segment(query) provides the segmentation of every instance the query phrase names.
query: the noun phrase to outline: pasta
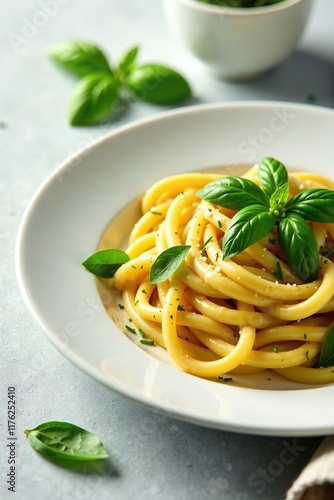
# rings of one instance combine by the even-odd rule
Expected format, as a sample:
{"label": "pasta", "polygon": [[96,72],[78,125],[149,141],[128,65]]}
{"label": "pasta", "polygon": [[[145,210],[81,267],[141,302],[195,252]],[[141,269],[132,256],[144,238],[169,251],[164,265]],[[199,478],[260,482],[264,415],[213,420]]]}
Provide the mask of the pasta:
{"label": "pasta", "polygon": [[[197,191],[213,180],[218,179],[222,174],[205,172],[176,175],[161,180],[148,189],[141,201],[142,215],[132,229],[126,251],[131,259],[116,271],[112,281],[113,288],[121,291],[125,310],[133,326],[147,338],[166,349],[173,360],[181,369],[193,375],[210,379],[235,374],[248,375],[266,370],[272,370],[293,381],[310,384],[334,383],[334,367],[318,368],[317,364],[324,339],[334,320],[334,264],[321,251],[334,240],[334,223],[311,223],[320,250],[320,271],[318,279],[310,283],[302,283],[281,255],[273,233],[230,259],[222,260],[222,240],[228,223],[235,212],[216,205],[198,197]],[[149,274],[152,264],[162,251],[178,245],[189,245],[190,249],[184,261],[169,279],[157,284],[150,283]],[[295,172],[289,175],[290,197],[306,187],[322,187],[333,190],[334,185],[331,181],[315,173]],[[257,170],[255,165],[242,176],[258,184]],[[284,280],[276,278],[277,261],[283,271]]]}

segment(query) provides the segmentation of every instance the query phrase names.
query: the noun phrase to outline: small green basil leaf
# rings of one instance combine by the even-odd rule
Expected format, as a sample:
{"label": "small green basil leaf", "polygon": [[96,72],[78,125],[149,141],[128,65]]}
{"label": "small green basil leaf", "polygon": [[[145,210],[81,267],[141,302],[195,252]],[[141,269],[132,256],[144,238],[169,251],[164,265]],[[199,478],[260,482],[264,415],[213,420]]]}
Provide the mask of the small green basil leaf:
{"label": "small green basil leaf", "polygon": [[277,188],[288,182],[288,174],[285,166],[279,161],[275,159],[270,157],[265,157],[260,163],[258,169],[258,176],[264,191],[269,197],[275,192]]}
{"label": "small green basil leaf", "polygon": [[119,67],[123,73],[127,74],[131,72],[133,70],[135,66],[135,62],[137,58],[139,47],[135,46],[122,55],[119,62]]}
{"label": "small green basil leaf", "polygon": [[155,284],[161,283],[171,277],[181,264],[184,260],[190,248],[190,245],[179,245],[167,249],[160,254],[156,259],[151,268],[149,277],[150,283]]}
{"label": "small green basil leaf", "polygon": [[199,197],[226,208],[237,210],[255,204],[259,204],[269,207],[268,199],[262,189],[253,182],[247,179],[239,177],[226,177],[215,180],[209,183],[200,190],[197,194]]}
{"label": "small green basil leaf", "polygon": [[104,459],[109,456],[103,445],[97,436],[75,425],[65,422],[52,421],[40,425],[31,430],[25,430],[29,443],[35,451],[44,455],[50,456],[61,459],[67,459],[81,461],[88,461]]}
{"label": "small green basil leaf", "polygon": [[279,221],[277,233],[279,243],[287,261],[295,273],[305,282],[310,282],[316,280],[318,275],[320,262],[318,246],[315,236],[310,226],[303,218],[296,214],[289,213],[288,215]]}
{"label": "small green basil leaf", "polygon": [[71,125],[77,126],[90,125],[98,123],[109,114],[118,97],[118,85],[113,76],[100,73],[95,73],[84,77],[78,82],[70,102],[69,117]]}
{"label": "small green basil leaf", "polygon": [[262,205],[258,205],[243,208],[232,218],[227,227],[227,229],[223,239],[223,260],[228,259],[233,257],[255,243],[259,241],[269,233],[275,224],[276,219],[274,215],[268,211],[268,209]]}
{"label": "small green basil leaf", "polygon": [[317,222],[330,223],[334,222],[334,191],[322,188],[312,188],[300,192],[289,200],[286,206],[286,212],[297,214],[304,218],[304,219]]}
{"label": "small green basil leaf", "polygon": [[285,205],[288,199],[289,191],[289,185],[290,184],[286,183],[281,186],[277,188],[270,198],[270,208],[274,213],[277,209],[279,211],[284,208]]}
{"label": "small green basil leaf", "polygon": [[81,264],[86,268],[86,269],[95,275],[104,278],[109,278],[113,277],[118,268],[131,259],[124,251],[117,249],[107,249],[105,250],[101,250],[93,254]]}
{"label": "small green basil leaf", "polygon": [[104,72],[108,74],[112,73],[112,72],[107,59],[101,49],[89,42],[83,41],[65,41],[49,48],[47,52],[50,57],[67,70],[80,76],[85,76],[97,72]]}
{"label": "small green basil leaf", "polygon": [[320,354],[319,362],[319,366],[324,367],[330,366],[334,366],[334,327],[332,327],[328,332],[323,343],[322,348]]}
{"label": "small green basil leaf", "polygon": [[127,79],[126,83],[130,89],[138,99],[151,103],[158,104],[170,104],[182,101],[190,97],[191,91],[189,84],[182,75],[170,68],[157,64],[146,64],[133,70]]}

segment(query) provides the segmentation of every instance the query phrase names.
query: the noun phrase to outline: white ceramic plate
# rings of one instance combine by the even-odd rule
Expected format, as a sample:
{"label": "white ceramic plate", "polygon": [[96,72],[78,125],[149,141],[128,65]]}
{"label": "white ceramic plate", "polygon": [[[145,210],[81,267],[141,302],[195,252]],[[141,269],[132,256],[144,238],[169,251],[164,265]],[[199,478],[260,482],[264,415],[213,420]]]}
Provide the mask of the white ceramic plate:
{"label": "white ceramic plate", "polygon": [[318,387],[301,386],[276,378],[237,380],[229,385],[194,377],[179,370],[159,347],[143,346],[120,331],[110,319],[100,301],[94,277],[83,269],[81,262],[95,251],[102,235],[111,220],[132,200],[143,193],[150,184],[167,175],[223,165],[227,166],[232,176],[238,165],[254,163],[265,156],[274,156],[290,167],[314,170],[333,177],[334,155],[334,111],[323,108],[275,102],[240,102],[227,104],[192,107],[165,113],[119,128],[71,158],[52,173],[39,189],[26,210],[18,234],[16,259],[18,279],[26,305],[51,342],[72,362],[94,378],[126,396],[183,420],[220,429],[264,435],[322,435],[334,432],[334,386]]}

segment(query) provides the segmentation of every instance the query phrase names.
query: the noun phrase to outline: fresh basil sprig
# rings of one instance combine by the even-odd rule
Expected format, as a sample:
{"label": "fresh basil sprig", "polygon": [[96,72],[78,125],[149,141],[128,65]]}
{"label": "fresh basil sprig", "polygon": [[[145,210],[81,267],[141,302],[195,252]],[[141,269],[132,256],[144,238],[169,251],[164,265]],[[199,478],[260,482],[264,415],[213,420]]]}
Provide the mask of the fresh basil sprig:
{"label": "fresh basil sprig", "polygon": [[95,275],[104,278],[112,278],[119,267],[131,259],[124,251],[117,249],[107,249],[105,250],[101,250],[93,254],[85,260],[82,264],[86,269]]}
{"label": "fresh basil sprig", "polygon": [[65,41],[51,47],[48,51],[49,57],[68,71],[83,78],[77,84],[69,104],[69,120],[71,125],[78,126],[96,124],[109,117],[117,105],[133,99],[137,99],[154,104],[172,104],[180,102],[191,97],[191,89],[189,84],[183,76],[175,70],[161,64],[152,64],[138,65],[138,57],[139,47],[135,46],[126,51],[120,58],[118,64],[112,67],[109,63],[107,57],[101,49],[89,41]]}
{"label": "fresh basil sprig", "polygon": [[285,166],[275,158],[267,157],[262,160],[258,169],[258,176],[262,189],[250,180],[237,177],[228,177],[216,180],[208,184],[197,193],[199,197],[216,204],[237,211],[228,224],[223,240],[223,259],[230,259],[251,245],[259,241],[273,230],[277,226],[278,241],[288,263],[296,274],[306,283],[314,280],[318,277],[320,261],[318,245],[313,232],[307,221],[329,223],[334,222],[334,190],[313,188],[302,191],[288,200],[289,193],[288,174]]}
{"label": "fresh basil sprig", "polygon": [[32,448],[36,451],[41,454],[59,459],[67,459],[79,461],[91,461],[104,459],[110,457],[100,440],[97,436],[71,423],[55,421],[51,421],[42,424],[31,430],[24,431]]}

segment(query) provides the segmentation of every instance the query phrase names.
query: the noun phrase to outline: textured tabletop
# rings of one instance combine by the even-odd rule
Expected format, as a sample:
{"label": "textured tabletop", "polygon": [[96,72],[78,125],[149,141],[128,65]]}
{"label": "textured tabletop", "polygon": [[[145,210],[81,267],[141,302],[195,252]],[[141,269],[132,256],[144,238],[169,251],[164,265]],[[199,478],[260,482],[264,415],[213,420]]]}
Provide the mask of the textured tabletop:
{"label": "textured tabletop", "polygon": [[[154,409],[143,407],[103,386],[75,367],[50,344],[25,308],[17,284],[15,269],[15,241],[20,220],[29,201],[41,182],[65,159],[112,129],[167,109],[137,102],[116,121],[110,124],[90,127],[70,127],[67,120],[67,100],[73,88],[73,78],[55,66],[45,55],[47,46],[68,39],[85,39],[100,44],[114,61],[128,48],[137,44],[141,46],[140,60],[162,62],[183,72],[193,86],[194,104],[247,100],[274,100],[305,103],[310,102],[334,108],[333,66],[334,62],[334,1],[316,0],[310,21],[296,51],[280,66],[259,80],[240,83],[222,81],[207,74],[168,33],[160,0],[26,0],[2,2],[0,8],[0,48],[1,72],[0,127],[1,209],[0,214],[1,318],[0,381],[1,387],[0,438],[0,498],[71,500],[110,499],[115,500],[140,499],[183,500],[224,499],[228,500],[283,499],[286,491],[320,442],[321,437],[261,437],[223,432],[176,420]],[[94,432],[102,439],[111,456],[102,468],[87,472],[62,468],[43,458],[30,448],[23,431],[49,420],[69,421]],[[14,387],[16,395],[15,493],[8,490],[9,459],[7,394],[10,387]]]}

